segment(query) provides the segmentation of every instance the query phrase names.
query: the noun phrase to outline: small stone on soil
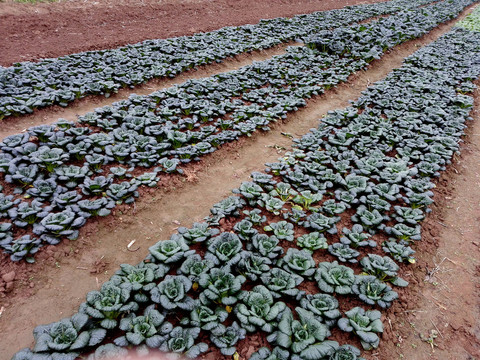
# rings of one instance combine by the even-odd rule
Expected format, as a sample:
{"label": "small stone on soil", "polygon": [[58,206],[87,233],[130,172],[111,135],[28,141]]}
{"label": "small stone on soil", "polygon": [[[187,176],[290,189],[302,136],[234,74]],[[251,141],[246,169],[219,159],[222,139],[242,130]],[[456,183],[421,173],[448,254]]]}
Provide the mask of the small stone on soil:
{"label": "small stone on soil", "polygon": [[12,271],[8,273],[3,275],[2,277],[3,281],[7,283],[12,282],[15,278],[16,274],[15,271]]}

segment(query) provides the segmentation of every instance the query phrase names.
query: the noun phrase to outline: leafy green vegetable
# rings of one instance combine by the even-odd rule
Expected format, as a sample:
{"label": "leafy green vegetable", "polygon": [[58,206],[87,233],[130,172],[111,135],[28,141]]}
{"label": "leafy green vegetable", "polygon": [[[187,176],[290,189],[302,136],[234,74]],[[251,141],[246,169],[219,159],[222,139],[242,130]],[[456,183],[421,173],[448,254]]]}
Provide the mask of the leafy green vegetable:
{"label": "leafy green vegetable", "polygon": [[235,313],[243,328],[250,332],[254,332],[260,329],[263,331],[270,333],[276,328],[281,315],[286,308],[285,302],[274,302],[273,296],[265,286],[261,285],[257,285],[250,291],[243,292],[241,296],[241,302],[235,308]]}
{"label": "leafy green vegetable", "polygon": [[342,318],[337,322],[340,329],[347,332],[354,332],[360,339],[362,346],[365,350],[370,350],[378,347],[380,340],[377,333],[383,333],[383,325],[380,319],[381,314],[378,310],[366,311],[360,307],[355,307],[345,313],[346,318]]}
{"label": "leafy green vegetable", "polygon": [[333,263],[325,262],[319,263],[315,278],[321,291],[328,293],[349,294],[352,292],[352,286],[355,281],[355,276],[352,269],[342,265],[340,265],[335,260]]}
{"label": "leafy green vegetable", "polygon": [[161,307],[167,310],[173,310],[177,308],[192,311],[196,304],[195,300],[186,294],[188,293],[192,287],[192,282],[186,277],[181,275],[177,276],[166,275],[163,281],[162,281],[150,291],[150,295],[153,302],[160,304]]}

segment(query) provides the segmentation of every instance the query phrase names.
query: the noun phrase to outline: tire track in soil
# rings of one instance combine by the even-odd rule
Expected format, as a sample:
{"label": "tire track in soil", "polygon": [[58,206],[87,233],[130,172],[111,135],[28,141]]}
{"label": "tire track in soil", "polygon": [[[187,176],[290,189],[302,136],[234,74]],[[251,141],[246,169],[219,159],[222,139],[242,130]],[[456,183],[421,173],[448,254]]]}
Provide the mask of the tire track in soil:
{"label": "tire track in soil", "polygon": [[57,105],[50,106],[39,110],[35,110],[33,114],[17,117],[13,116],[0,120],[0,140],[4,139],[5,137],[25,131],[29,127],[46,124],[52,124],[62,118],[72,121],[78,121],[77,117],[93,111],[96,108],[103,107],[127,98],[132,94],[143,95],[148,95],[156,91],[168,88],[174,85],[183,83],[188,80],[209,77],[220,73],[232,71],[251,64],[256,61],[264,61],[271,58],[276,55],[283,55],[288,46],[300,46],[303,44],[291,41],[287,43],[278,45],[265,50],[255,51],[248,53],[243,53],[236,56],[225,59],[220,63],[214,63],[200,66],[195,69],[187,71],[178,75],[173,78],[160,78],[154,79],[133,88],[122,88],[116,93],[107,98],[97,95],[90,95],[84,98],[76,100],[65,107]]}
{"label": "tire track in soil", "polygon": [[[0,320],[0,359],[8,359],[19,349],[33,344],[32,330],[35,326],[52,322],[72,315],[84,299],[87,292],[96,289],[116,271],[121,263],[135,264],[145,257],[149,247],[159,240],[168,238],[178,226],[189,226],[207,216],[212,205],[229,195],[230,191],[248,178],[251,171],[262,171],[264,163],[275,161],[292,143],[283,133],[299,137],[318,125],[320,118],[329,110],[345,107],[373,82],[383,79],[392,69],[400,67],[404,59],[419,48],[433,41],[452,28],[454,23],[468,14],[474,6],[469,6],[458,18],[438,27],[419,39],[402,44],[385,54],[381,60],[374,61],[367,70],[349,76],[349,81],[307,102],[307,107],[288,116],[286,121],[277,124],[268,133],[256,133],[250,138],[243,138],[226,146],[186,169],[186,177],[170,177],[169,183],[159,182],[164,186],[157,190],[147,189],[133,207],[126,206],[115,208],[114,215],[90,221],[80,231],[79,240],[72,242],[67,242],[45,249],[34,265],[10,263],[3,254],[0,266],[4,273],[14,270],[18,276],[13,291],[0,300],[0,308],[5,307]],[[136,251],[128,251],[127,246],[133,239],[137,240],[131,249]]]}
{"label": "tire track in soil", "polygon": [[475,102],[472,116],[474,120],[469,122],[461,149],[461,154],[454,157],[454,161],[436,182],[433,210],[422,224],[423,240],[416,244],[417,256],[417,264],[413,267],[408,281],[413,285],[402,292],[400,302],[395,303],[387,314],[386,330],[379,349],[379,356],[372,359],[459,360],[471,360],[480,358],[480,214],[480,90],[476,89],[474,96]]}

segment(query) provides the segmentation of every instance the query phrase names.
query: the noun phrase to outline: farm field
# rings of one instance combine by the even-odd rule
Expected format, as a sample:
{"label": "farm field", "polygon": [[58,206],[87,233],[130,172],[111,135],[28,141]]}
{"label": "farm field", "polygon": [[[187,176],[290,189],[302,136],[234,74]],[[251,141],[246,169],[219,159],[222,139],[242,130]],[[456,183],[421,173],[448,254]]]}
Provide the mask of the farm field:
{"label": "farm field", "polygon": [[[150,347],[198,358],[307,359],[359,358],[374,359],[474,359],[480,355],[478,292],[478,270],[480,199],[478,172],[478,94],[475,85],[480,74],[480,36],[477,15],[471,15],[476,1],[438,2],[397,0],[390,3],[361,5],[332,14],[331,25],[322,27],[321,13],[306,16],[310,23],[301,31],[293,20],[270,20],[289,22],[296,33],[275,43],[277,24],[268,29],[268,45],[244,54],[248,47],[226,56],[219,64],[195,63],[166,78],[161,74],[106,98],[89,95],[68,105],[33,108],[32,115],[6,114],[0,124],[2,180],[0,257],[0,358],[9,358],[21,349],[15,359],[100,358],[102,353],[142,344],[140,356]],[[35,4],[24,13],[36,10],[62,11],[62,4]],[[1,13],[15,19],[15,4],[7,3]],[[275,16],[296,15],[280,5]],[[75,315],[72,319],[42,328],[33,328]],[[298,14],[308,12],[312,3],[300,4]],[[200,2],[171,3],[183,9]],[[341,17],[345,10],[355,15],[350,22]],[[314,11],[333,8],[327,1]],[[204,50],[219,46],[215,37]],[[259,15],[253,6],[251,19]]]}

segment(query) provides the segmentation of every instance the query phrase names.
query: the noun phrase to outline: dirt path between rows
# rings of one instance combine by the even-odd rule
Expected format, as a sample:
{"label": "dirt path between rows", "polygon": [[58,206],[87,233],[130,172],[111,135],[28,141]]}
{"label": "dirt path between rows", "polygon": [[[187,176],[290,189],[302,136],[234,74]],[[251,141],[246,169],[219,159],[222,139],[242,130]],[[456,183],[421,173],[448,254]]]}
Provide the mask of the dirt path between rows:
{"label": "dirt path between rows", "polygon": [[[299,137],[318,125],[318,121],[328,110],[348,106],[349,100],[356,99],[365,88],[386,76],[393,68],[401,66],[403,59],[418,48],[432,41],[452,27],[453,21],[436,29],[421,39],[404,44],[385,55],[381,61],[375,61],[368,70],[351,76],[348,83],[340,86],[309,102],[306,108],[288,116],[287,121],[277,125],[272,131],[247,138],[226,146],[188,169],[186,177],[176,178],[161,189],[151,190],[137,201],[135,207],[116,208],[114,216],[91,221],[81,231],[79,240],[46,249],[38,258],[36,265],[12,264],[4,257],[0,261],[1,275],[14,270],[16,277],[14,287],[0,299],[0,359],[9,359],[19,348],[32,345],[32,330],[36,325],[56,321],[75,312],[87,292],[97,288],[112,275],[121,263],[136,263],[144,258],[150,246],[159,240],[168,238],[178,225],[188,226],[208,215],[211,206],[229,194],[230,190],[246,180],[252,171],[264,169],[264,162],[275,161],[291,143],[290,138],[281,135],[286,133]],[[138,251],[127,251],[127,245],[133,240],[137,240],[131,250],[138,247]],[[387,355],[378,359],[394,358]]]}
{"label": "dirt path between rows", "polygon": [[380,2],[376,0],[324,0],[320,1],[304,0],[271,0],[267,1],[245,0],[145,0],[140,1],[128,0],[73,0],[50,3],[42,3],[34,5],[9,2],[0,2],[0,65],[9,66],[16,62],[37,60],[41,58],[53,57],[90,50],[113,48],[150,39],[174,37],[215,30],[222,27],[256,23],[263,18],[288,17],[309,12],[338,8],[354,4]]}
{"label": "dirt path between rows", "polygon": [[167,78],[154,79],[144,84],[137,86],[133,89],[127,88],[120,89],[119,92],[107,98],[100,96],[89,96],[75,101],[66,107],[62,107],[57,105],[37,110],[32,114],[24,116],[14,117],[9,117],[0,121],[0,140],[10,135],[16,134],[21,132],[32,126],[55,123],[60,117],[72,121],[78,121],[77,117],[93,111],[96,108],[106,106],[123,99],[127,99],[131,94],[144,95],[148,95],[155,91],[164,89],[174,85],[183,83],[188,80],[209,77],[216,74],[232,71],[251,64],[256,61],[264,61],[276,55],[280,55],[285,53],[285,49],[289,46],[299,46],[303,44],[289,41],[289,43],[276,46],[270,49],[241,54],[231,58],[226,59],[221,63],[214,63],[209,65],[201,66],[196,69],[185,72],[171,79]]}

